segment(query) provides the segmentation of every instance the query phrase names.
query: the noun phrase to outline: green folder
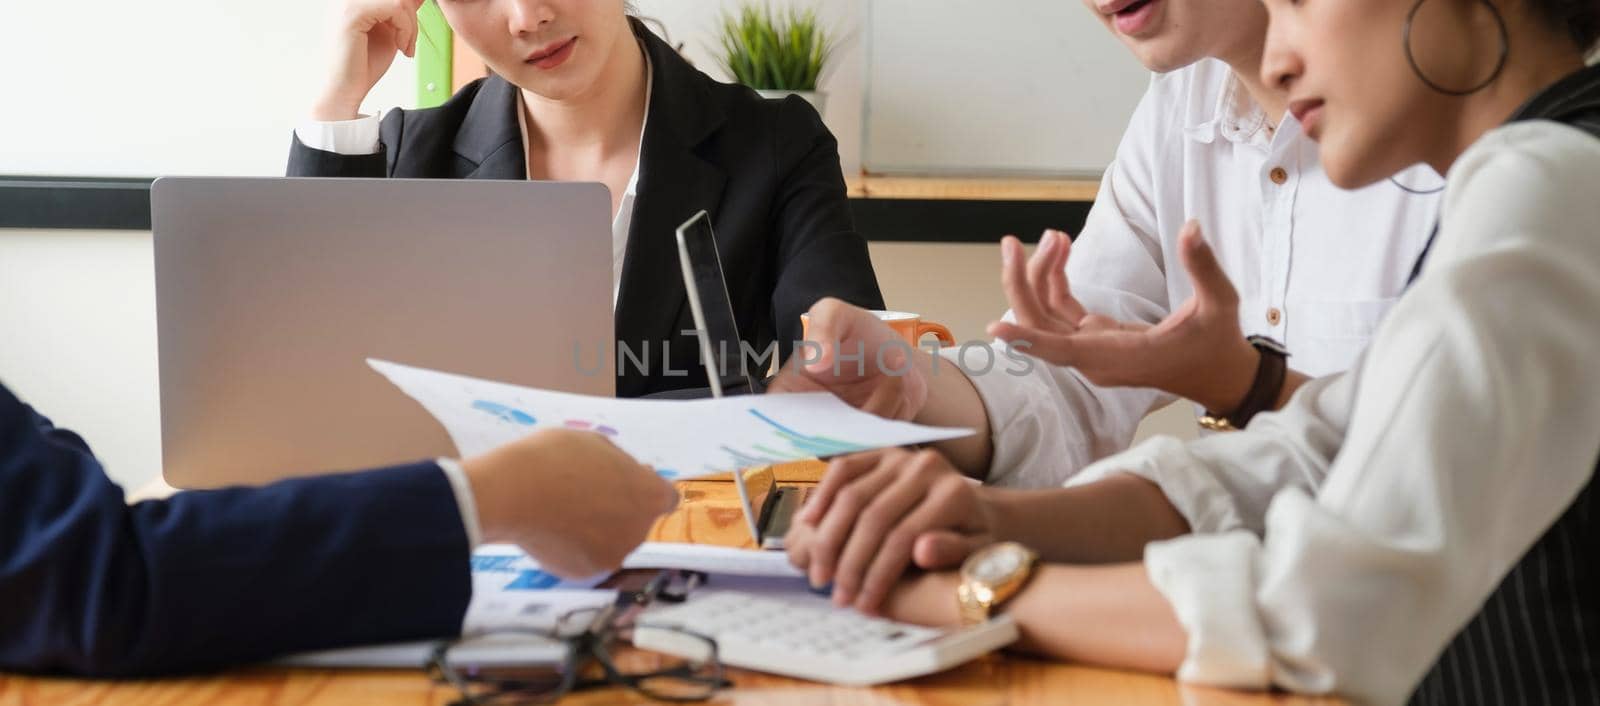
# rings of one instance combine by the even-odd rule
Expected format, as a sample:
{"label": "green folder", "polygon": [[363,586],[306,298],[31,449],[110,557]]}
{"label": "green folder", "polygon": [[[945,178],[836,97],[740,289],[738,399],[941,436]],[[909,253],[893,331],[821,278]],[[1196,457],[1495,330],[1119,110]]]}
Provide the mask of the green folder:
{"label": "green folder", "polygon": [[434,0],[427,0],[420,10],[418,16],[420,28],[416,53],[417,83],[417,108],[435,107],[445,102],[452,94],[453,78],[453,33]]}

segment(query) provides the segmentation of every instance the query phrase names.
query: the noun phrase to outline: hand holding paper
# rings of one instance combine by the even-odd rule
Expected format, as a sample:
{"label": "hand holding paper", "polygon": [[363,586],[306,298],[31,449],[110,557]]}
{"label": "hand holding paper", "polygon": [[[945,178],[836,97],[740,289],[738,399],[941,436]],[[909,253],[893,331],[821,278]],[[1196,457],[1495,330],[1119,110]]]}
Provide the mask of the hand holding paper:
{"label": "hand holding paper", "polygon": [[469,481],[484,541],[511,543],[523,547],[551,571],[562,576],[585,576],[616,569],[626,555],[643,541],[658,516],[672,510],[678,499],[677,489],[600,435],[553,428],[520,437],[483,454],[466,457],[461,464]]}

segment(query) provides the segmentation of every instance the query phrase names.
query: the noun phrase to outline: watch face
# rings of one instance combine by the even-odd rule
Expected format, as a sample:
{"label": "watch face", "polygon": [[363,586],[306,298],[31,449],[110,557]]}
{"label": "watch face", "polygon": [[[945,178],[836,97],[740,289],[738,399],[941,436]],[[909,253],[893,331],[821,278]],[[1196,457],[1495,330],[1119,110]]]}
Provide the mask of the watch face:
{"label": "watch face", "polygon": [[1247,336],[1247,341],[1259,348],[1264,348],[1283,356],[1287,357],[1289,353],[1288,349],[1281,343],[1269,337],[1260,335]]}
{"label": "watch face", "polygon": [[983,583],[993,585],[1004,581],[1022,569],[1023,557],[1020,552],[1004,547],[998,547],[993,551],[987,552],[985,556],[979,557],[972,570],[972,578]]}

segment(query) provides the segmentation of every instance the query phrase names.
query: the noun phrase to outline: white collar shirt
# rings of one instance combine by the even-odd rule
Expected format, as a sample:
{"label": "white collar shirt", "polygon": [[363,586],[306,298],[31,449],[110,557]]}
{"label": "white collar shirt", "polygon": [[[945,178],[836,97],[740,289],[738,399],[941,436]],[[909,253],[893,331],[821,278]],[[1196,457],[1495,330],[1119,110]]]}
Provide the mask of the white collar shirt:
{"label": "white collar shirt", "polygon": [[[649,109],[651,96],[653,92],[653,67],[647,54],[645,58],[646,72],[645,117],[641,123],[639,143],[639,150],[635,157],[633,170],[613,219],[612,232],[613,304],[615,308],[620,292],[620,285],[641,171],[644,139],[649,121]],[[527,122],[527,111],[522,92],[517,90],[518,117],[524,148],[530,143]],[[526,173],[532,177],[533,167],[530,160],[526,165]]]}
{"label": "white collar shirt", "polygon": [[[1513,657],[1492,657],[1481,682],[1468,678],[1440,703],[1493,703],[1499,687],[1488,680],[1539,657],[1478,627],[1475,636],[1463,631],[1499,585],[1527,606],[1576,590],[1573,575],[1507,575],[1561,515],[1589,511],[1573,504],[1593,479],[1600,436],[1600,367],[1593,363],[1600,336],[1593,312],[1600,301],[1600,239],[1593,237],[1600,210],[1592,185],[1600,178],[1600,142],[1586,132],[1545,120],[1528,120],[1490,131],[1451,167],[1437,242],[1425,268],[1350,371],[1308,382],[1280,412],[1258,415],[1244,432],[1218,434],[1187,444],[1162,436],[1090,466],[1074,484],[1129,472],[1152,481],[1187,521],[1193,533],[1145,547],[1146,572],[1184,626],[1188,647],[1178,678],[1213,685],[1340,694],[1354,703],[1403,704],[1455,635],[1489,651],[1512,649]],[[1549,702],[1583,672],[1545,667],[1548,680],[1516,687],[1529,701],[1542,688]],[[1508,631],[1543,631],[1547,624],[1501,605],[1490,621]],[[1553,560],[1572,569],[1592,560],[1593,548],[1565,541]]]}
{"label": "white collar shirt", "polygon": [[[1240,294],[1243,333],[1268,335],[1288,346],[1292,368],[1316,377],[1350,368],[1401,291],[1437,216],[1438,196],[1412,194],[1388,182],[1349,192],[1333,185],[1322,170],[1315,145],[1289,115],[1274,129],[1226,64],[1214,59],[1156,77],[1136,110],[1069,259],[1068,273],[1073,292],[1091,312],[1155,324],[1193,295],[1192,283],[1178,260],[1177,236],[1184,222],[1195,219]],[[962,361],[988,409],[995,449],[989,482],[1019,487],[1057,484],[1090,462],[1128,447],[1141,419],[1175,398],[1152,390],[1099,388],[1072,370],[1038,363],[1025,375],[1013,374],[1016,367],[984,363],[1003,357],[968,347],[945,353]],[[1396,177],[1411,188],[1435,188],[1443,180],[1424,166]]]}

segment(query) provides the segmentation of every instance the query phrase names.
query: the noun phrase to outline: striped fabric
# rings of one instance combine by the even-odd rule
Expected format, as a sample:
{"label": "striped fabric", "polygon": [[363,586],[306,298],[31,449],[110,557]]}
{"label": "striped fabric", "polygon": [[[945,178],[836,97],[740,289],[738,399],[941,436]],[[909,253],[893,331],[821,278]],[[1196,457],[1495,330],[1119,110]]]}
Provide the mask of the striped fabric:
{"label": "striped fabric", "polygon": [[1576,500],[1495,589],[1478,615],[1455,636],[1409,700],[1413,706],[1495,706],[1600,706],[1600,524],[1600,499],[1592,479]]}
{"label": "striped fabric", "polygon": [[[1600,525],[1593,477],[1574,502],[1502,581],[1478,613],[1452,640],[1409,700],[1413,706],[1455,705],[1490,706],[1600,706]],[[1577,71],[1534,97],[1511,120],[1554,119],[1600,136],[1600,65]],[[1432,244],[1432,235],[1411,275],[1415,280]]]}

